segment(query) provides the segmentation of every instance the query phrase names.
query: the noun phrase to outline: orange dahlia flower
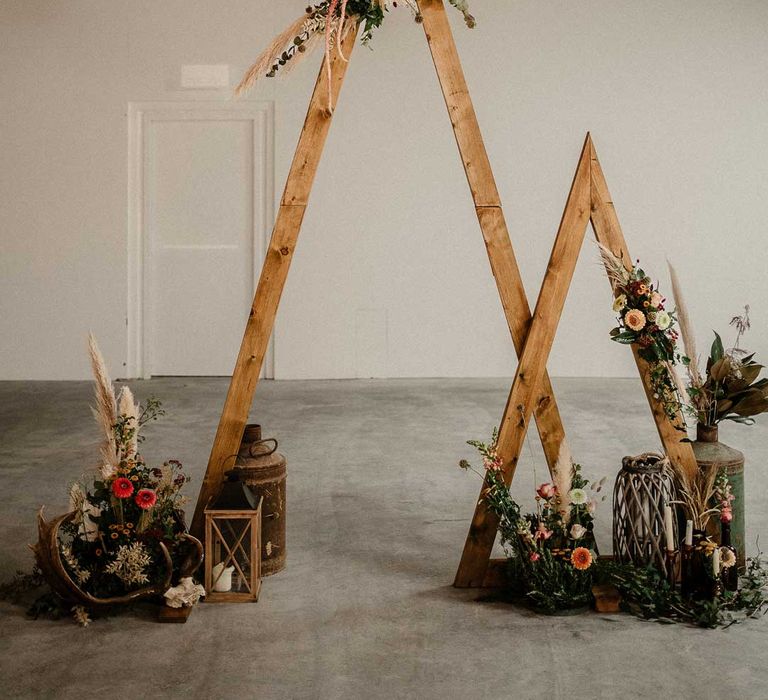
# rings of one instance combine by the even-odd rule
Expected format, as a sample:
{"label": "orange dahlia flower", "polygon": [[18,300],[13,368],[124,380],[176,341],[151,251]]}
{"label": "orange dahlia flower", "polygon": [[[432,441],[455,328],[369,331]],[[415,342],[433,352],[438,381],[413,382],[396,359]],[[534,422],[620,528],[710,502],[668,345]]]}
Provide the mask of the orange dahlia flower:
{"label": "orange dahlia flower", "polygon": [[579,547],[574,549],[571,555],[571,562],[576,569],[581,570],[587,570],[593,562],[591,553],[586,547]]}

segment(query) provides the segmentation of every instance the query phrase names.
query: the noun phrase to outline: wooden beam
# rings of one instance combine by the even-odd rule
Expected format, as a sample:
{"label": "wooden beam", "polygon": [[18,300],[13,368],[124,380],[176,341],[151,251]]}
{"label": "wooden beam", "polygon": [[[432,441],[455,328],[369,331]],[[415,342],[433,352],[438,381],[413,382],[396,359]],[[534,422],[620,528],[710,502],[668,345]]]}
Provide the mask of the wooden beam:
{"label": "wooden beam", "polygon": [[[419,8],[423,18],[423,25],[475,206],[477,216],[511,336],[518,356],[522,353],[531,320],[531,311],[510,239],[495,180],[442,0],[419,0]],[[547,462],[551,469],[556,462],[565,434],[549,377],[545,370],[534,404],[534,415]],[[477,570],[471,571],[461,562],[453,585],[460,587],[475,585],[485,574],[485,564],[480,564],[483,558],[477,558]],[[486,513],[490,525],[497,522],[492,513]],[[492,540],[487,546],[489,556],[493,544]]]}
{"label": "wooden beam", "polygon": [[[632,267],[632,259],[621,228],[608,187],[593,144],[590,144],[591,158],[591,221],[597,240],[617,256],[623,259],[628,269]],[[680,441],[686,436],[684,417],[679,413],[676,421],[670,421],[665,412],[661,401],[656,399],[651,385],[649,364],[639,356],[637,347],[633,345],[632,350],[648,401],[661,441],[670,460],[679,465],[693,478],[699,470],[691,444]]]}
{"label": "wooden beam", "polygon": [[[219,488],[230,459],[238,452],[271,333],[284,284],[287,276],[317,168],[332,120],[332,114],[328,110],[328,85],[324,60],[314,90],[287,181],[269,247],[266,256],[215,438],[190,529],[197,536],[202,535],[204,524],[204,508]],[[331,59],[332,73],[332,103],[336,104],[346,73],[348,65],[333,50]],[[349,31],[343,42],[344,54],[350,56],[356,42],[357,26]]]}
{"label": "wooden beam", "polygon": [[[498,453],[503,462],[502,473],[505,484],[509,486],[515,472],[541,383],[583,241],[590,215],[590,171],[591,141],[588,134],[576,171],[525,343],[519,362],[499,433]],[[483,586],[492,548],[496,535],[498,521],[488,509],[482,494],[488,484],[484,481],[465,545],[459,570],[456,579],[469,586]]]}

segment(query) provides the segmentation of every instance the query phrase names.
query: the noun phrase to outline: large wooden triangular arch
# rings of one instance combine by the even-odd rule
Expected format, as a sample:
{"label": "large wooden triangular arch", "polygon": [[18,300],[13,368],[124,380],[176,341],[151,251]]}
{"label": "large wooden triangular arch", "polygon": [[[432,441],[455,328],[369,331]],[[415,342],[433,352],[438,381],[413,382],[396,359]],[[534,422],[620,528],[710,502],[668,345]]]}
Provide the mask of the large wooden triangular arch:
{"label": "large wooden triangular arch", "polygon": [[[531,312],[512,246],[501,203],[442,0],[418,0],[426,35],[457,142],[513,344],[520,361],[500,426],[499,448],[506,484],[511,482],[529,422],[534,418],[550,471],[557,460],[565,434],[546,368],[546,364],[588,221],[592,222],[598,240],[629,262],[629,256],[591,140],[587,136],[536,308]],[[230,456],[238,451],[316,172],[333,116],[327,109],[328,97],[324,65],[320,71],[288,177],[203,481],[191,527],[193,534],[202,534],[205,507],[220,486]],[[498,522],[480,500],[476,508],[454,583],[458,587],[493,585],[498,566],[490,560]],[[646,364],[635,355],[663,445],[672,459],[695,469],[693,453],[652,397]],[[331,104],[336,104],[348,65],[332,52]],[[356,40],[356,29],[344,38],[344,54],[349,58]]]}

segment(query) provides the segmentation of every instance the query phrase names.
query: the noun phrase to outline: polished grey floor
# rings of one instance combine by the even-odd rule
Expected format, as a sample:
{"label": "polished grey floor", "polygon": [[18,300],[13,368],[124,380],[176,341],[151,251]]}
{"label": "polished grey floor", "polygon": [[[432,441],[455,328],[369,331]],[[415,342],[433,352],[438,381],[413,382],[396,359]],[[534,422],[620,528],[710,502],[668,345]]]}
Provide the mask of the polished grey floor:
{"label": "polished grey floor", "polygon": [[[83,630],[66,621],[29,621],[19,608],[0,602],[0,698],[284,698],[288,699],[453,698],[593,698],[768,699],[768,621],[763,619],[719,632],[642,622],[626,616],[541,617],[503,604],[476,601],[479,594],[450,587],[478,489],[476,478],[456,468],[459,458],[472,456],[465,439],[486,437],[501,414],[508,387],[507,380],[391,380],[383,381],[263,382],[252,414],[279,443],[289,462],[288,569],[265,581],[258,605],[200,606],[185,626],[158,625],[147,615],[100,620]],[[0,383],[0,580],[32,563],[26,544],[34,540],[34,511],[43,503],[53,515],[66,507],[66,485],[95,463],[96,432],[89,410],[89,383],[22,383]],[[562,380],[554,382],[574,454],[588,476],[614,475],[623,455],[656,448],[658,443],[639,384],[633,380]],[[181,459],[194,479],[188,490],[193,498],[204,469],[227,384],[223,379],[161,379],[131,383],[139,397],[161,397],[170,415],[150,427],[144,453],[152,460]],[[736,426],[724,430],[724,439],[748,454],[748,538],[768,534],[764,495],[768,481],[768,420],[752,428]],[[530,437],[514,485],[515,495],[531,505],[534,482],[544,480],[545,468],[536,436]],[[607,501],[599,514],[598,538],[609,549],[611,510]]]}

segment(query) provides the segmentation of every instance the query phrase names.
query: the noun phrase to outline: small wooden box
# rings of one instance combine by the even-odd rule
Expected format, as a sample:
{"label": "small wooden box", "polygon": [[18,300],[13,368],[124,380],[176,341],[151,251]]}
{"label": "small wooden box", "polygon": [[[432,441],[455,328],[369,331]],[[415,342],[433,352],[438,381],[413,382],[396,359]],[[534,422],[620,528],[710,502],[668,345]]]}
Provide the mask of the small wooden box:
{"label": "small wooden box", "polygon": [[[205,576],[206,602],[258,602],[261,585],[261,524],[262,500],[260,497],[256,508],[247,510],[225,510],[205,509]],[[213,569],[218,563],[224,563],[224,568],[235,567],[231,573],[232,585],[230,590],[215,590],[228,576],[222,572],[218,580],[214,580]]]}

